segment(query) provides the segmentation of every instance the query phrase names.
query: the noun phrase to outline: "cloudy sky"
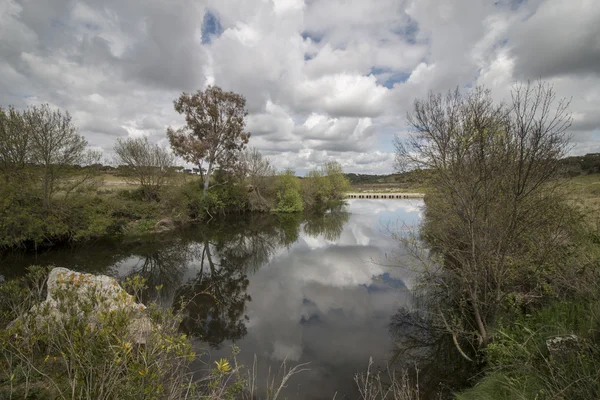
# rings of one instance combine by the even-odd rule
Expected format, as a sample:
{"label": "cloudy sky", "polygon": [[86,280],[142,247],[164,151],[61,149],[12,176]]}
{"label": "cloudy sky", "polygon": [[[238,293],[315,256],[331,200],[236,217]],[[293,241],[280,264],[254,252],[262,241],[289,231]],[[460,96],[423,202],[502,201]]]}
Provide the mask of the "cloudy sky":
{"label": "cloudy sky", "polygon": [[249,112],[247,128],[252,133],[251,144],[270,157],[279,168],[290,167],[301,173],[331,158],[340,161],[348,172],[385,173],[392,172],[392,137],[405,134],[405,115],[414,99],[429,92],[482,84],[491,88],[498,99],[506,97],[513,82],[541,78],[551,82],[560,96],[572,98],[574,155],[600,151],[600,5],[594,0],[177,0],[0,0],[0,105],[25,106],[29,104],[46,103],[69,110],[92,147],[103,149],[108,157],[116,137],[147,135],[152,141],[166,143],[166,126],[181,126],[182,120],[171,104],[181,91],[191,92],[213,84],[245,95]]}

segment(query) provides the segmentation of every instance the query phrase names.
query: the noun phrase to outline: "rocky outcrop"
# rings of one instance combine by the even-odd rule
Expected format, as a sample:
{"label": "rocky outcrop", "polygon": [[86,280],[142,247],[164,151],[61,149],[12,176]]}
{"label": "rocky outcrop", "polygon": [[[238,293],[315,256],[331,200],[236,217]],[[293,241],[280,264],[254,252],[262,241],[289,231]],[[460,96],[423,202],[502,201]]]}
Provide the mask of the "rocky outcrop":
{"label": "rocky outcrop", "polygon": [[[114,278],[103,275],[96,275],[76,272],[65,268],[54,268],[49,274],[47,282],[47,296],[45,301],[33,308],[31,312],[37,320],[36,326],[43,326],[46,318],[52,318],[58,321],[74,314],[81,318],[85,317],[92,326],[99,324],[101,313],[119,310],[126,311],[130,317],[128,328],[130,341],[137,344],[145,344],[152,331],[152,323],[145,311],[146,307],[140,303],[136,303],[134,298],[125,291]],[[69,315],[64,315],[64,309],[69,309]],[[84,313],[83,307],[88,307]]]}

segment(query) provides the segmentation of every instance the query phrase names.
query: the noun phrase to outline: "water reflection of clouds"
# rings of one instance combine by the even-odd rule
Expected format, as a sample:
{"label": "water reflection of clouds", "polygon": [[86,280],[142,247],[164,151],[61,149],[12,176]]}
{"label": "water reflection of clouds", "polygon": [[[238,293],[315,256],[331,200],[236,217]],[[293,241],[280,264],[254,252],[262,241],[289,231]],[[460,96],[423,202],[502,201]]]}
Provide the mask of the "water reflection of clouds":
{"label": "water reflection of clouds", "polygon": [[[403,282],[410,279],[410,273],[403,269],[387,267],[377,262],[383,260],[386,249],[400,246],[383,227],[398,220],[407,225],[418,223],[420,216],[420,201],[408,200],[361,200],[349,202],[350,219],[345,225],[338,240],[334,241],[301,233],[299,240],[285,251],[277,253],[270,262],[251,277],[248,290],[253,300],[248,304],[248,334],[239,344],[247,354],[256,354],[273,360],[274,365],[285,359],[301,362],[313,361],[312,372],[296,379],[309,386],[311,380],[319,381],[319,395],[338,386],[345,375],[344,387],[351,385],[351,377],[372,357],[383,363],[391,346],[388,331],[389,316],[408,298],[402,291]],[[326,385],[318,374],[333,370],[337,372]]]}
{"label": "water reflection of clouds", "polygon": [[390,317],[405,300],[402,288],[411,286],[412,276],[406,269],[385,267],[396,262],[385,257],[393,252],[402,253],[400,245],[389,232],[419,223],[422,200],[350,200],[346,210],[338,209],[324,216],[315,215],[302,219],[287,216],[261,215],[219,226],[189,230],[132,243],[108,243],[105,248],[97,244],[77,251],[56,251],[35,262],[70,267],[80,265],[95,273],[102,272],[124,277],[134,273],[148,278],[149,286],[165,285],[160,294],[166,305],[190,291],[190,296],[208,290],[220,296],[217,301],[209,301],[210,297],[197,296],[190,309],[189,329],[204,338],[203,348],[211,343],[213,357],[230,356],[227,343],[235,339],[243,352],[239,356],[242,363],[252,365],[254,353],[264,365],[277,369],[281,360],[311,361],[311,371],[293,379],[303,386],[303,398],[331,398],[335,390],[353,389],[353,374],[363,369],[371,356],[383,364],[392,344],[387,331]]}

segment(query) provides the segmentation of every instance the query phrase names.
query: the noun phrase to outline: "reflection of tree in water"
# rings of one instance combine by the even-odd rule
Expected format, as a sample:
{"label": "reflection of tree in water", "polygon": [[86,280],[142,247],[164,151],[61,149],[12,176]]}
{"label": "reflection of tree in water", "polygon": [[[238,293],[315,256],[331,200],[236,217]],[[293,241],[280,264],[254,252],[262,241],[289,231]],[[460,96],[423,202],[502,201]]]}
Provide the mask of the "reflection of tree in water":
{"label": "reflection of tree in water", "polygon": [[327,241],[336,241],[341,235],[344,226],[348,220],[350,215],[343,207],[341,204],[335,207],[319,213],[313,213],[307,216],[306,221],[303,228],[305,233],[311,236],[318,236],[322,234]]}
{"label": "reflection of tree in water", "polygon": [[392,360],[396,369],[407,370],[414,375],[418,369],[418,377],[419,385],[425,399],[431,398],[438,399],[441,395],[446,396],[458,389],[467,386],[469,377],[473,376],[478,370],[477,364],[466,361],[456,350],[452,337],[434,314],[425,310],[429,309],[431,305],[422,306],[413,309],[401,308],[391,317],[390,330],[395,346]]}
{"label": "reflection of tree in water", "polygon": [[[175,296],[176,306],[185,305],[186,317],[182,326],[188,334],[198,336],[213,346],[218,347],[226,340],[236,341],[246,334],[245,322],[248,318],[244,315],[246,302],[251,300],[247,292],[249,282],[247,274],[257,270],[266,263],[279,248],[289,246],[298,240],[300,227],[303,221],[303,214],[274,215],[270,214],[254,214],[217,225],[212,225],[193,238],[193,242],[199,244],[200,250],[196,260],[200,262],[200,269],[195,278],[180,287]],[[314,224],[311,233],[316,235],[324,233],[329,237],[338,236],[344,224],[348,219],[348,214],[339,209],[324,218],[326,222]]]}
{"label": "reflection of tree in water", "polygon": [[223,244],[218,242],[212,242],[207,235],[201,246],[200,270],[195,278],[178,289],[175,299],[175,306],[179,307],[183,304],[185,317],[182,327],[186,333],[200,338],[213,346],[218,347],[225,340],[238,340],[246,334],[245,322],[247,318],[244,314],[246,301],[252,300],[246,292],[249,282],[244,264],[239,262],[245,258],[236,256],[231,257],[231,253],[226,252],[218,253],[216,248]]}
{"label": "reflection of tree in water", "polygon": [[[300,213],[274,215],[270,213],[241,215],[200,226],[192,226],[180,230],[134,240],[97,241],[92,245],[84,245],[63,250],[55,250],[43,256],[44,263],[100,274],[119,275],[127,267],[126,276],[141,275],[146,279],[148,290],[142,294],[142,302],[157,298],[161,304],[173,304],[176,308],[190,301],[185,310],[186,318],[183,327],[188,333],[198,336],[215,346],[226,340],[237,340],[246,333],[245,305],[250,299],[247,292],[249,282],[248,274],[256,271],[270,260],[277,250],[290,246],[298,240],[301,225],[305,222],[304,231],[310,235],[324,234],[327,239],[332,240],[338,237],[349,215],[339,208],[324,214],[312,214],[307,217]],[[39,264],[39,260],[15,254],[8,261],[18,267],[14,271],[24,271],[24,265]],[[156,291],[156,286],[162,286],[161,291]]]}
{"label": "reflection of tree in water", "polygon": [[[156,242],[152,241],[142,246],[135,248],[130,256],[135,256],[138,260],[129,273],[129,276],[140,275],[146,279],[147,290],[142,295],[142,301],[147,302],[150,300],[158,300],[160,304],[164,304],[172,299],[172,295],[180,284],[193,256],[189,243],[177,237],[169,242]],[[160,290],[156,289],[160,286]]]}

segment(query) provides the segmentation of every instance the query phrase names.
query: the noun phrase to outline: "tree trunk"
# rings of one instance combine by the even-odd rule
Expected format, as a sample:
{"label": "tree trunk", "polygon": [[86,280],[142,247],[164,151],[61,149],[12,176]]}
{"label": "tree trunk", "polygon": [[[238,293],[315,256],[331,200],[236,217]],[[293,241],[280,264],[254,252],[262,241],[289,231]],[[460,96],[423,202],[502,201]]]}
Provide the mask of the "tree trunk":
{"label": "tree trunk", "polygon": [[204,179],[203,186],[203,190],[202,199],[204,200],[206,196],[209,186],[210,177],[212,170],[212,163],[211,161],[208,165],[207,171]]}

